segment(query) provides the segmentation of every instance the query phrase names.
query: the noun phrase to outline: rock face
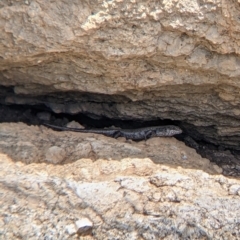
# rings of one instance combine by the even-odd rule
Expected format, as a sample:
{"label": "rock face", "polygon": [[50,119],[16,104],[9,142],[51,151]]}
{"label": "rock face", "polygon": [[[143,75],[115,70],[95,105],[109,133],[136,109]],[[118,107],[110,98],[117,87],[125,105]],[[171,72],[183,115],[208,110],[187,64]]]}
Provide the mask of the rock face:
{"label": "rock face", "polygon": [[134,142],[123,139],[115,139],[95,134],[64,132],[56,132],[45,127],[28,126],[20,123],[5,123],[0,125],[0,235],[5,239],[21,238],[26,239],[80,239],[127,239],[238,239],[240,235],[239,223],[240,213],[239,203],[240,197],[240,180],[229,179],[217,174],[221,172],[220,168],[199,156],[195,151],[174,138],[153,138],[143,142]]}
{"label": "rock face", "polygon": [[57,132],[45,127],[29,126],[19,123],[2,123],[0,126],[0,152],[8,155],[15,161],[20,161],[26,163],[37,163],[64,164],[73,162],[83,158],[91,158],[93,161],[98,159],[119,160],[130,157],[135,158],[149,158],[157,164],[165,164],[176,167],[180,166],[186,168],[201,169],[209,173],[221,173],[221,169],[206,159],[197,154],[195,150],[188,147],[183,143],[173,138],[153,138],[146,141],[135,142],[121,138],[115,139],[101,135],[86,133],[64,132]]}
{"label": "rock face", "polygon": [[118,0],[114,1],[82,1],[76,0],[68,2],[62,1],[53,2],[32,0],[33,1],[0,1],[0,27],[1,31],[0,48],[0,85],[13,87],[14,94],[1,94],[1,103],[13,103],[44,104],[57,112],[67,112],[72,114],[80,112],[113,118],[150,120],[155,118],[178,120],[194,125],[199,132],[204,135],[204,140],[240,150],[240,93],[239,81],[240,73],[240,43],[239,39],[240,29],[240,20],[239,16],[240,2],[223,0],[133,1]]}
{"label": "rock face", "polygon": [[[175,120],[189,136],[191,145],[199,144],[194,140],[203,140],[221,146],[221,157],[225,158],[225,147],[240,151],[240,14],[240,0],[170,0],[154,1],[118,0],[108,1],[86,0],[58,1],[36,0],[0,0],[0,106],[11,104],[46,106],[56,113],[85,114],[97,119],[104,116],[113,119],[141,121],[160,119]],[[16,124],[0,123],[0,236],[7,239],[108,239],[240,239],[239,221],[240,217],[240,180],[228,179],[220,175],[221,169],[174,138],[154,138],[144,142],[133,142],[122,139],[112,139],[100,135],[60,132],[55,132],[44,127]],[[37,117],[45,122],[51,119],[51,114],[44,109]]]}
{"label": "rock face", "polygon": [[117,161],[98,160],[94,162],[90,159],[81,159],[73,163],[64,165],[34,164],[14,163],[6,155],[0,154],[0,235],[5,239],[79,239],[79,236],[86,236],[80,239],[143,239],[147,240],[158,239],[240,239],[240,233],[239,225],[240,213],[239,203],[240,197],[240,181],[226,178],[219,175],[210,175],[200,170],[185,170],[180,167],[176,169],[162,165],[156,165],[149,159],[128,158]]}

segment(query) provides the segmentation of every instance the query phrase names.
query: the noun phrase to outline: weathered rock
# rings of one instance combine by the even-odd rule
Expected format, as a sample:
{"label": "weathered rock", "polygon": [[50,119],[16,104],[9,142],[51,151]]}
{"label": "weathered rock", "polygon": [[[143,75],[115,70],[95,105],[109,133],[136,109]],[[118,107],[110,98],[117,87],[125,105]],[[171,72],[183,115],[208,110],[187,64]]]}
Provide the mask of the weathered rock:
{"label": "weathered rock", "polygon": [[240,181],[223,177],[219,175],[210,175],[200,170],[167,167],[167,166],[155,164],[149,159],[129,158],[116,161],[98,160],[94,162],[90,159],[81,159],[72,163],[61,165],[32,163],[27,165],[21,162],[15,163],[5,155],[0,154],[0,233],[3,239],[13,239],[17,238],[30,239],[79,239],[79,235],[84,235],[89,239],[216,239],[240,239],[239,223],[240,215]]}
{"label": "weathered rock", "polygon": [[[160,118],[178,120],[198,126],[205,140],[240,150],[240,113],[239,109],[240,99],[239,77],[240,77],[239,1],[214,0],[200,1],[195,0],[163,1],[90,1],[82,1],[76,0],[68,2],[60,1],[54,2],[34,0],[30,1],[0,1],[0,27],[1,31],[0,50],[0,86],[13,86],[16,95],[6,94],[0,100],[4,103],[42,103],[56,112],[67,112],[73,114],[80,112],[113,118],[146,120]],[[69,92],[64,97],[60,92]],[[80,93],[73,96],[72,91]],[[22,94],[32,97],[24,98]]]}
{"label": "weathered rock", "polygon": [[124,138],[120,138],[116,139],[96,134],[72,132],[57,132],[43,126],[39,127],[35,126],[28,126],[22,123],[2,123],[0,126],[0,152],[4,153],[11,157],[14,161],[20,161],[26,163],[39,163],[43,162],[55,164],[64,164],[72,162],[82,158],[117,160],[129,157],[148,158],[158,164],[166,164],[172,166],[179,166],[196,169],[201,169],[209,173],[221,173],[221,169],[206,159],[197,154],[195,150],[188,147],[183,143],[174,138],[153,138],[146,141],[137,142],[129,141]]}
{"label": "weathered rock", "polygon": [[77,122],[75,121],[71,121],[73,122],[69,122],[66,126],[66,127],[71,128],[85,128]]}
{"label": "weathered rock", "polygon": [[57,146],[53,146],[47,149],[45,157],[46,161],[47,161],[51,163],[56,164],[60,163],[64,161],[66,157],[66,153],[64,149],[60,147]]}
{"label": "weathered rock", "polygon": [[[240,72],[240,34],[239,1],[213,0],[187,0],[139,1],[115,0],[111,1],[81,0],[66,1],[28,0],[1,0],[0,5],[0,104],[26,104],[50,107],[55,113],[84,113],[94,118],[133,119],[140,120],[169,119],[182,121],[181,128],[194,139],[189,144],[196,145],[195,140],[203,140],[219,145],[240,150],[240,88],[239,84]],[[220,173],[221,169],[174,138],[156,138],[143,142],[134,142],[91,134],[56,132],[44,127],[30,127],[24,124],[6,124],[0,124],[0,235],[5,239],[78,239],[84,235],[91,239],[239,239],[240,199],[240,181],[213,174]],[[211,156],[219,154],[219,159],[234,158],[231,152],[211,150],[204,153]],[[49,120],[53,115],[42,113],[36,122]],[[32,118],[30,111],[25,111],[19,120]]]}
{"label": "weathered rock", "polygon": [[76,224],[78,234],[81,235],[91,234],[92,230],[93,224],[88,218],[83,218],[75,222],[75,226]]}

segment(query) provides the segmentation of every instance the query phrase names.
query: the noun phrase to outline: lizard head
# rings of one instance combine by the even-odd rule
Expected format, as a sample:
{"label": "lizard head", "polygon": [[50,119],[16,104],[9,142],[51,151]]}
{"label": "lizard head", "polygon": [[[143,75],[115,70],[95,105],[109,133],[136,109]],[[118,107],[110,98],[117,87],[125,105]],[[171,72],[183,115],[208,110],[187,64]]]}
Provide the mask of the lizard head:
{"label": "lizard head", "polygon": [[169,126],[163,126],[158,129],[156,129],[155,136],[159,137],[164,136],[173,136],[177,134],[181,134],[182,132],[182,131],[179,127],[171,125],[167,125]]}

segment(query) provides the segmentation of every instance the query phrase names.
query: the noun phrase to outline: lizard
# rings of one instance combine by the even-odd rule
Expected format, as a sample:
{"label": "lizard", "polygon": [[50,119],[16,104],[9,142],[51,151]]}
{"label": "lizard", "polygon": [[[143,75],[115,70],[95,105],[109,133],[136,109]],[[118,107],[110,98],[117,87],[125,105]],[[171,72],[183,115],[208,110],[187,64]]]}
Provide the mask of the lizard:
{"label": "lizard", "polygon": [[182,130],[178,127],[173,125],[147,127],[134,129],[86,129],[76,128],[62,127],[53,125],[46,123],[42,124],[53,129],[59,130],[62,131],[70,131],[86,133],[91,133],[100,134],[111,137],[116,138],[121,137],[125,137],[126,139],[137,140],[144,140],[154,137],[169,137],[173,136],[177,134],[181,134]]}

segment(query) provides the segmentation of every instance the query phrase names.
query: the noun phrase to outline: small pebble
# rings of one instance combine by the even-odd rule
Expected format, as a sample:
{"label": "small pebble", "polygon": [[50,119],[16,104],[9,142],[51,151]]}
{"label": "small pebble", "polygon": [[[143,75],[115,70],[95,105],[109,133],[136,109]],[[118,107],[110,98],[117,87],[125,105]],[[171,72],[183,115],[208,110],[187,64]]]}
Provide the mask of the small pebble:
{"label": "small pebble", "polygon": [[83,233],[88,231],[92,228],[93,224],[88,218],[83,218],[75,222],[75,224],[78,230],[76,231],[79,233]]}

